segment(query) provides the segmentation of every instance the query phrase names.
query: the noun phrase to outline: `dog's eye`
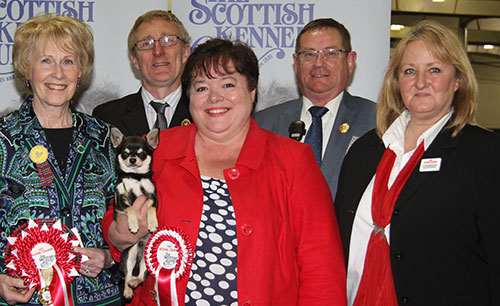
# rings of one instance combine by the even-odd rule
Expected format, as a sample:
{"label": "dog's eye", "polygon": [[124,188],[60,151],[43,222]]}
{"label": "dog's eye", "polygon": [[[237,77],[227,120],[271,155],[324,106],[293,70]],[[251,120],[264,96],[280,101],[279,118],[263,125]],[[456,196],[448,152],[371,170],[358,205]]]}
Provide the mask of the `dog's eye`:
{"label": "dog's eye", "polygon": [[122,152],[121,155],[122,158],[125,159],[130,155],[126,152]]}
{"label": "dog's eye", "polygon": [[140,159],[143,160],[147,157],[147,156],[146,152],[141,152],[137,154]]}

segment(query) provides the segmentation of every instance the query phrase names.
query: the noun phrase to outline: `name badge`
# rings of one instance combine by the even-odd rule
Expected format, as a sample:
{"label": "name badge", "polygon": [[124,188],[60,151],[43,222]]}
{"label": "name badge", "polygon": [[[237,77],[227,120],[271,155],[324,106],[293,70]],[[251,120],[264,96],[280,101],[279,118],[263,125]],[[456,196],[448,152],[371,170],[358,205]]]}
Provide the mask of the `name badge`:
{"label": "name badge", "polygon": [[430,172],[439,171],[440,169],[441,162],[441,158],[429,158],[425,159],[422,159],[420,165],[419,171],[422,172]]}

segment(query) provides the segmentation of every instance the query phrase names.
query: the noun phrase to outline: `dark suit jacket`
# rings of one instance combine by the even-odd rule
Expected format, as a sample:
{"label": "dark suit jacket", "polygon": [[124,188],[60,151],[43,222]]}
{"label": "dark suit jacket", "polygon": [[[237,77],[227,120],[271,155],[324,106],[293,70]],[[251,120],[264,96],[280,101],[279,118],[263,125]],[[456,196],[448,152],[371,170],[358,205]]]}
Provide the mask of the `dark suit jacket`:
{"label": "dark suit jacket", "polygon": [[[335,197],[338,181],[338,177],[343,159],[351,144],[358,138],[368,131],[375,127],[375,103],[369,100],[360,97],[352,96],[345,90],[340,104],[332,130],[320,168],[330,188],[333,197]],[[258,112],[253,116],[260,127],[271,131],[286,137],[289,137],[288,129],[291,122],[301,119],[300,118],[303,103],[302,98],[279,104]],[[343,134],[338,132],[338,127],[344,123],[349,123],[349,130]]]}
{"label": "dark suit jacket", "polygon": [[[471,305],[500,305],[500,140],[493,134],[477,127],[467,126],[455,137],[451,137],[452,129],[443,129],[421,158],[441,158],[440,170],[433,172],[420,172],[418,163],[402,190],[395,204],[390,227],[390,248],[391,264],[399,305]],[[350,239],[355,214],[361,197],[374,174],[385,148],[379,137],[372,131],[355,142],[343,162],[339,182],[339,186],[334,204],[336,209],[346,261],[348,261]]]}
{"label": "dark suit jacket", "polygon": [[[97,118],[102,120],[120,129],[125,136],[132,135],[141,136],[149,132],[149,125],[148,125],[141,94],[141,89],[137,93],[128,95],[119,99],[107,102],[96,107],[93,111],[92,115]],[[188,119],[192,123],[192,119],[189,112],[187,96],[183,93],[174,113],[174,115],[169,125],[169,127],[179,126],[184,119]]]}

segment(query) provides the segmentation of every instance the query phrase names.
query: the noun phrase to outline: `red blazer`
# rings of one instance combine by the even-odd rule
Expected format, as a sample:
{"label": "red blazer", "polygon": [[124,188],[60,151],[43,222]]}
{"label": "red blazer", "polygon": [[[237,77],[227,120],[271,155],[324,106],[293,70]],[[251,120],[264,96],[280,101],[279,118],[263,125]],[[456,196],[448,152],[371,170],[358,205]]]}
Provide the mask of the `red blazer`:
{"label": "red blazer", "polygon": [[[239,305],[346,305],[345,268],[337,224],[329,188],[318,167],[310,147],[259,128],[252,119],[250,129],[235,167],[223,171],[232,200],[236,216],[238,245],[237,264],[237,281]],[[199,170],[194,151],[194,141],[197,128],[192,125],[161,131],[159,147],[155,150],[153,167],[159,202],[158,219],[160,226],[168,225],[178,227],[186,233],[193,246],[196,245],[202,211],[203,195]],[[157,305],[152,299],[152,277],[148,276],[146,284],[135,290],[133,305]],[[183,306],[188,277],[177,282],[179,301]],[[106,234],[112,221],[112,212],[108,211],[103,224]]]}

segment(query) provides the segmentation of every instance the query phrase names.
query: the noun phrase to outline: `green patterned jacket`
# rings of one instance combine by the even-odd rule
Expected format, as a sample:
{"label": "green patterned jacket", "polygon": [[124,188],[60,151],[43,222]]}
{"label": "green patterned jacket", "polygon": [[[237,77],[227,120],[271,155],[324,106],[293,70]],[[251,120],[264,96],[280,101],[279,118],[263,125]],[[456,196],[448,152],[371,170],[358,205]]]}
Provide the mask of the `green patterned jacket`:
{"label": "green patterned jacket", "polygon": [[[64,224],[78,229],[85,247],[92,248],[109,248],[103,238],[101,222],[114,193],[114,151],[110,142],[110,130],[108,125],[85,114],[72,110],[73,122],[73,140],[70,147],[65,174],[61,173],[44,131],[34,113],[32,105],[32,96],[25,100],[20,109],[0,118],[0,273],[6,273],[3,252],[10,233],[30,219],[34,220],[44,218],[61,219]],[[104,270],[95,278],[89,278],[81,275],[71,282],[73,305],[101,305],[120,304],[120,294],[117,284],[109,270]],[[48,149],[48,164],[50,165],[52,182],[47,186],[42,186],[38,168],[30,157],[30,149],[37,144]],[[29,304],[38,305],[36,292]],[[0,298],[0,305],[6,305],[5,301]]]}

